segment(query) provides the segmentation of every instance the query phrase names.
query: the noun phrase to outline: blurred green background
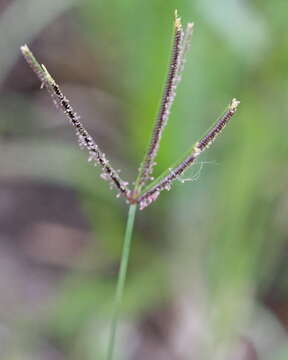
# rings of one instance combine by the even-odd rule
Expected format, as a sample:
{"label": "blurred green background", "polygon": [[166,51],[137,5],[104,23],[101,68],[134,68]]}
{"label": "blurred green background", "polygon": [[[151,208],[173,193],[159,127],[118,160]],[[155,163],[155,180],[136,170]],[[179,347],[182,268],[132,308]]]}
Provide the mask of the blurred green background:
{"label": "blurred green background", "polygon": [[127,211],[125,202],[116,198],[99,176],[99,171],[88,164],[86,154],[80,151],[65,118],[54,107],[49,97],[20,55],[19,47],[27,42],[40,61],[46,65],[82,118],[83,122],[124,177],[133,182],[147,143],[159,102],[168,62],[174,12],[176,7],[184,24],[191,20],[196,24],[187,63],[157,161],[156,174],[166,168],[197,140],[223,110],[233,97],[241,100],[240,110],[222,135],[187,175],[197,179],[193,182],[175,184],[170,192],[163,192],[158,201],[137,215],[131,258],[115,360],[158,360],[288,360],[288,284],[287,279],[288,229],[287,110],[288,77],[287,0],[114,0],[13,0],[0,0],[0,274],[0,360],[53,360],[104,359],[108,338],[112,302]]}

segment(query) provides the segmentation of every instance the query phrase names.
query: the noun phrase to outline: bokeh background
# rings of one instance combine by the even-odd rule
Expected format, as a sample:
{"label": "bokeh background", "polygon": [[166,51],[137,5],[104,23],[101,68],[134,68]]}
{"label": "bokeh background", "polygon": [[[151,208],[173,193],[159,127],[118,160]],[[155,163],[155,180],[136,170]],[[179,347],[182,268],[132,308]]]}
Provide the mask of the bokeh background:
{"label": "bokeh background", "polygon": [[27,43],[41,62],[46,64],[90,131],[125,178],[132,182],[144,153],[158,105],[168,63],[174,11],[177,7],[184,23],[194,20],[195,30],[187,63],[157,161],[156,174],[166,168],[197,140],[223,110],[233,97],[241,100],[240,110],[223,134],[187,175],[195,181],[175,184],[170,192],[163,192],[157,202],[137,215],[131,258],[115,359],[120,360],[288,360],[288,287],[287,274],[288,236],[287,99],[288,81],[287,0],[84,0],[0,0],[0,354],[1,360],[52,360],[105,359],[114,290],[128,206],[110,190],[76,144],[73,131],[62,114],[55,109],[49,97],[20,55],[19,46]]}

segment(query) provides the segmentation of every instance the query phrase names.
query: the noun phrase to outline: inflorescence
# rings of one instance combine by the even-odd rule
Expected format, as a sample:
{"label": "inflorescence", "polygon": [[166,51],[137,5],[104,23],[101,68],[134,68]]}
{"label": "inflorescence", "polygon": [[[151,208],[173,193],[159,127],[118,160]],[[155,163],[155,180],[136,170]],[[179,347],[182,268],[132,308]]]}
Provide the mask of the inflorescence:
{"label": "inflorescence", "polygon": [[149,146],[140,167],[133,191],[128,188],[128,182],[120,178],[119,172],[112,167],[106,156],[93,139],[80,121],[80,117],[73,109],[68,100],[64,95],[59,87],[44,65],[40,65],[29,49],[27,45],[21,46],[22,53],[28,63],[41,82],[42,86],[46,88],[50,94],[57,108],[61,109],[75,129],[80,148],[86,148],[89,154],[88,160],[101,167],[101,178],[108,181],[111,187],[115,188],[118,192],[118,196],[124,196],[129,203],[139,203],[141,211],[142,210],[156,200],[162,190],[170,190],[172,183],[176,180],[189,168],[193,165],[200,154],[207,149],[221,132],[235,113],[240,102],[235,99],[233,99],[225,112],[203,138],[198,141],[184,158],[175,166],[169,169],[162,175],[154,181],[150,183],[142,190],[146,183],[152,179],[153,168],[160,144],[161,137],[170,115],[171,108],[176,95],[176,89],[181,79],[181,75],[183,70],[193,31],[193,23],[188,23],[185,32],[182,27],[181,20],[175,12],[172,52],[169,66],[167,79],[162,98],[159,111],[154,126]]}

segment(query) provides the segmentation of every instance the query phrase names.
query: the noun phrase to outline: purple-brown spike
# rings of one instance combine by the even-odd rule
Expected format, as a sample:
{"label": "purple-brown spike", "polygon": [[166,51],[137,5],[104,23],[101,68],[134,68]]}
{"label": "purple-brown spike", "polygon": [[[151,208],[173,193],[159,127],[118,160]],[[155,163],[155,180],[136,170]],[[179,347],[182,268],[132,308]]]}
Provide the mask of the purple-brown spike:
{"label": "purple-brown spike", "polygon": [[173,41],[172,52],[167,79],[158,115],[154,127],[149,147],[139,171],[138,178],[136,182],[136,186],[139,190],[150,177],[153,171],[154,161],[158,151],[161,138],[164,129],[167,123],[170,114],[170,110],[176,94],[176,87],[179,81],[179,70],[183,63],[181,61],[182,46],[184,33],[182,27],[181,20],[175,11],[175,17]]}
{"label": "purple-brown spike", "polygon": [[218,120],[213,128],[208,131],[207,135],[203,137],[200,141],[196,143],[191,152],[184,160],[175,167],[169,170],[168,174],[165,176],[156,184],[137,199],[140,205],[140,209],[143,209],[149,205],[157,199],[159,195],[162,190],[170,190],[172,182],[179,178],[195,161],[201,153],[207,149],[221,132],[235,113],[240,103],[237,99],[233,99],[224,115]]}
{"label": "purple-brown spike", "polygon": [[95,165],[99,164],[102,170],[101,177],[106,180],[119,191],[119,194],[125,196],[129,201],[130,197],[130,191],[127,187],[128,183],[122,180],[116,170],[111,166],[104,153],[100,150],[98,146],[79,120],[80,118],[74,110],[67,99],[63,94],[60,88],[44,66],[39,64],[27,45],[21,47],[22,53],[28,63],[41,82],[51,95],[56,106],[60,108],[67,117],[76,130],[76,134],[81,148],[86,148],[89,153],[89,161],[93,161]]}

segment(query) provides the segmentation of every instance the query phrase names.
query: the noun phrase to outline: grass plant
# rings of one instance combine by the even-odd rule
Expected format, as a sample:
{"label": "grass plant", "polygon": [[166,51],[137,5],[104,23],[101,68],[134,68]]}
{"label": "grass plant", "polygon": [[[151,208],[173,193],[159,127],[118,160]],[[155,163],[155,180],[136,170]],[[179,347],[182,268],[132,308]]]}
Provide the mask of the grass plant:
{"label": "grass plant", "polygon": [[69,101],[62,92],[59,86],[50,74],[44,65],[40,64],[26,45],[22,46],[21,50],[27,62],[51,96],[55,104],[65,115],[73,126],[80,146],[89,152],[89,161],[101,168],[101,178],[109,182],[110,187],[116,189],[118,197],[122,197],[130,204],[122,251],[115,298],[107,356],[107,360],[113,359],[117,329],[126,278],[136,211],[138,206],[142,210],[155,201],[163,190],[169,190],[175,180],[186,181],[180,178],[196,161],[199,156],[208,148],[222,131],[237,110],[240,101],[233,99],[223,114],[198,142],[191,147],[176,163],[168,168],[156,179],[152,178],[155,161],[159,148],[162,135],[168,120],[176,94],[176,90],[181,78],[193,30],[193,23],[188,23],[184,31],[178,13],[175,12],[173,31],[171,60],[168,69],[168,73],[157,117],[154,124],[150,141],[139,170],[133,189],[131,190],[127,181],[121,178],[118,171],[114,169],[105,154],[80,121],[80,117],[74,110]]}

